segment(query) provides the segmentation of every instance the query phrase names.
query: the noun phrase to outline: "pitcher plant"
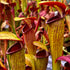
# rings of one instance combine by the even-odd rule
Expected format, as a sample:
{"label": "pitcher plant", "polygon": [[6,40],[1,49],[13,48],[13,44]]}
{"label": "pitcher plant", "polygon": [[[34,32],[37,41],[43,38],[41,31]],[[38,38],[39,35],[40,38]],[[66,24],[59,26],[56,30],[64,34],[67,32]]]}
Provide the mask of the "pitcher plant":
{"label": "pitcher plant", "polygon": [[[20,70],[18,69],[23,70],[21,69],[25,70],[25,59],[24,48],[22,44],[22,42],[19,42],[15,43],[12,47],[8,48],[7,52],[6,53],[6,54],[10,55],[10,59],[9,57],[10,61],[11,70],[17,70],[15,69]],[[22,56],[23,56],[23,57],[22,58]]]}
{"label": "pitcher plant", "polygon": [[58,13],[55,15],[55,11],[50,11],[50,13],[48,13],[46,17],[47,17],[47,22],[46,23],[48,24],[46,24],[48,28],[48,33],[50,45],[52,58],[52,63],[53,69],[51,70],[60,70],[61,69],[60,66],[60,64],[61,66],[60,61],[57,61],[55,64],[56,59],[61,56],[62,56],[63,49],[62,51],[63,43],[64,38],[63,40],[64,36],[63,38],[64,32],[64,15],[65,9],[66,7],[63,3],[54,1],[55,2],[51,1],[43,1],[38,4],[42,5],[46,5],[50,6],[55,7]]}

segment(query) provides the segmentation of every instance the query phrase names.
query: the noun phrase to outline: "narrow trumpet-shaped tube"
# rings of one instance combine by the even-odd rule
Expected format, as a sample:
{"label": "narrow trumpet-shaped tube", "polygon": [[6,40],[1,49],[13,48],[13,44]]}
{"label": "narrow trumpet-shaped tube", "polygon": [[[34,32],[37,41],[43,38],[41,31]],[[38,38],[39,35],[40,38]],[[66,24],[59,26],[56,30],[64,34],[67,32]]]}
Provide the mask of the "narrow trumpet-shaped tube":
{"label": "narrow trumpet-shaped tube", "polygon": [[8,49],[6,53],[10,55],[10,60],[11,70],[25,70],[25,61],[24,48],[23,49],[22,44],[17,42],[17,43],[13,45],[13,46]]}
{"label": "narrow trumpet-shaped tube", "polygon": [[48,61],[48,53],[44,50],[39,51],[36,55],[36,59],[37,58],[35,65],[36,63],[36,70],[46,70]]}
{"label": "narrow trumpet-shaped tube", "polygon": [[33,29],[28,27],[28,25],[26,25],[23,29],[23,34],[25,42],[25,44],[27,48],[28,53],[31,54],[35,55],[36,53],[36,46],[33,45],[33,41],[37,40],[35,38],[35,34]]}
{"label": "narrow trumpet-shaped tube", "polygon": [[51,51],[52,59],[53,70],[60,70],[60,61],[57,61],[55,64],[55,60],[59,57],[62,56],[62,52],[63,42],[64,28],[64,19],[63,18],[61,19],[60,17],[60,19],[51,23],[49,23],[47,24],[48,28],[48,32],[50,44]]}
{"label": "narrow trumpet-shaped tube", "polygon": [[[60,62],[59,60],[56,64],[55,62],[56,58],[60,57],[61,55],[62,57],[62,50],[63,44],[63,40],[64,36],[63,38],[64,32],[64,18],[62,17],[65,17],[65,13],[66,5],[60,2],[54,1],[43,1],[38,4],[40,5],[46,5],[51,6],[55,8],[57,8],[55,9],[58,10],[54,12],[52,12],[46,16],[48,17],[49,15],[49,18],[47,18],[47,21],[48,33],[50,45],[51,50],[52,60],[53,69],[51,70],[60,70]],[[56,13],[58,11],[57,15]]]}

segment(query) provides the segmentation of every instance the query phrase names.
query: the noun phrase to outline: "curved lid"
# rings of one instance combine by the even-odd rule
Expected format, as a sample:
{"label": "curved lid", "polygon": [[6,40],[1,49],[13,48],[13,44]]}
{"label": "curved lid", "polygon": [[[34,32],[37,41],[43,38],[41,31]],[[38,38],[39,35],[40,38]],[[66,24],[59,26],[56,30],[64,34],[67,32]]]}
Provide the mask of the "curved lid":
{"label": "curved lid", "polygon": [[70,55],[65,55],[67,56],[61,56],[56,59],[56,62],[59,60],[65,61],[69,63],[70,65]]}
{"label": "curved lid", "polygon": [[1,33],[0,31],[0,40],[10,40],[17,41],[21,41],[14,33],[6,31],[2,31]]}
{"label": "curved lid", "polygon": [[21,21],[22,20],[26,22],[28,20],[35,20],[37,18],[35,17],[26,17],[28,18],[22,17],[15,17],[14,20],[17,21]]}
{"label": "curved lid", "polygon": [[53,6],[54,7],[56,5],[59,7],[64,11],[66,9],[66,5],[63,3],[56,1],[42,1],[38,4],[40,5],[44,5]]}

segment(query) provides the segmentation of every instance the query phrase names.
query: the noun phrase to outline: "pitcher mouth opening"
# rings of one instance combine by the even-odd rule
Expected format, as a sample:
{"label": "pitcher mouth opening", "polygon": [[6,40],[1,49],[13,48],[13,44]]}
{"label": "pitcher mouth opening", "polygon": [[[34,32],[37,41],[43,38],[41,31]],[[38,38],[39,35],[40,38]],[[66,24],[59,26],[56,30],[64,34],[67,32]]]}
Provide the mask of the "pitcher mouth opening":
{"label": "pitcher mouth opening", "polygon": [[59,20],[63,18],[64,17],[60,17],[56,16],[50,19],[46,22],[47,24],[52,23]]}
{"label": "pitcher mouth opening", "polygon": [[32,26],[31,28],[26,24],[25,24],[22,31],[24,33],[26,33],[32,29]]}
{"label": "pitcher mouth opening", "polygon": [[[61,18],[61,15],[59,14],[59,12],[57,13],[57,15],[54,14],[54,16],[49,18],[47,21],[46,24],[52,23],[56,21],[59,21],[60,19],[64,18],[65,15],[62,16]],[[54,12],[55,13],[55,12]]]}
{"label": "pitcher mouth opening", "polygon": [[48,57],[48,52],[44,50],[40,50],[42,51],[37,52],[35,56],[38,58],[44,58]]}
{"label": "pitcher mouth opening", "polygon": [[32,67],[26,65],[26,66],[25,70],[32,70]]}
{"label": "pitcher mouth opening", "polygon": [[23,48],[21,43],[19,42],[16,43],[9,48],[8,49],[6,53],[7,54],[11,54],[15,53],[19,51]]}

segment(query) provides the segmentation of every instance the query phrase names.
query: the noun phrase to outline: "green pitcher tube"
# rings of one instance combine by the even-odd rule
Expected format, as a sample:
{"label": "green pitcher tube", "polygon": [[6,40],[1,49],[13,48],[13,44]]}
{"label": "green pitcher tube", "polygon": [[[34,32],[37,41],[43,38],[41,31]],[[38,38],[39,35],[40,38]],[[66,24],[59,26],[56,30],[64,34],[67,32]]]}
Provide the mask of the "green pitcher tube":
{"label": "green pitcher tube", "polygon": [[51,52],[52,58],[52,62],[53,70],[60,70],[60,63],[61,65],[60,61],[57,61],[55,64],[56,59],[61,56],[62,56],[62,53],[63,49],[62,51],[64,37],[64,18],[58,18],[51,21],[54,21],[50,23],[48,22],[47,21],[48,33],[50,44]]}
{"label": "green pitcher tube", "polygon": [[11,47],[7,50],[6,54],[10,55],[10,62],[11,70],[25,70],[25,58],[24,49],[22,43],[16,42],[18,43],[16,43]]}
{"label": "green pitcher tube", "polygon": [[36,47],[37,46],[33,45],[33,41],[37,40],[35,38],[35,34],[33,28],[29,28],[28,25],[25,25],[23,29],[23,35],[25,43],[25,44],[27,48],[28,53],[31,54],[35,55],[36,53]]}
{"label": "green pitcher tube", "polygon": [[48,53],[44,50],[42,50],[40,51],[36,54],[37,61],[36,59],[35,65],[36,63],[36,70],[46,70],[48,62]]}

